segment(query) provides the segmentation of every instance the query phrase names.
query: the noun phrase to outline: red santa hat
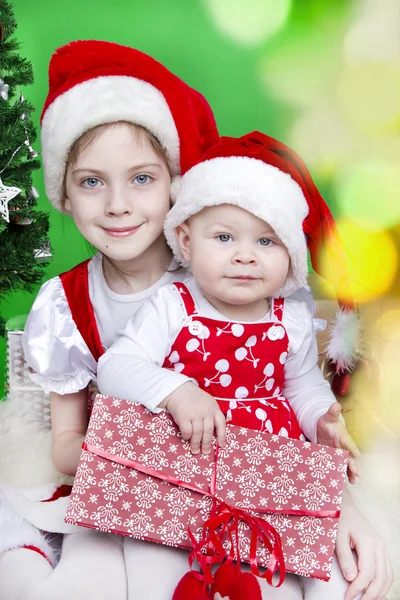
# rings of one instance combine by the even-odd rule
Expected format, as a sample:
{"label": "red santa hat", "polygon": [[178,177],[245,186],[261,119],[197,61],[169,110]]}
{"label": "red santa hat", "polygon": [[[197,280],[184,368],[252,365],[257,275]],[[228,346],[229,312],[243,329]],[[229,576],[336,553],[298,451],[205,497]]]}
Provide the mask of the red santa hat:
{"label": "red santa hat", "polygon": [[167,240],[176,258],[183,266],[187,266],[175,235],[175,228],[186,220],[206,207],[224,204],[234,204],[250,212],[268,223],[286,246],[291,260],[290,271],[285,284],[275,296],[288,296],[306,284],[308,271],[307,252],[308,248],[314,270],[321,275],[321,252],[329,247],[329,259],[335,263],[335,273],[339,274],[336,281],[330,281],[337,294],[340,310],[331,332],[327,355],[336,365],[338,370],[350,369],[354,364],[360,341],[360,324],[349,284],[344,250],[331,212],[317,189],[305,164],[295,152],[282,143],[259,132],[254,132],[239,138],[224,137],[204,154],[200,161],[182,177],[175,204],[167,216],[164,229]]}
{"label": "red santa hat", "polygon": [[166,151],[172,166],[173,176],[183,173],[198,161],[207,148],[218,140],[218,131],[211,108],[202,95],[190,87],[155,59],[135,49],[110,42],[90,40],[72,42],[57,49],[51,58],[49,68],[49,92],[41,115],[41,140],[47,196],[57,209],[62,210],[62,187],[68,155],[72,145],[83,133],[100,124],[122,121],[132,122],[145,128],[157,138]]}

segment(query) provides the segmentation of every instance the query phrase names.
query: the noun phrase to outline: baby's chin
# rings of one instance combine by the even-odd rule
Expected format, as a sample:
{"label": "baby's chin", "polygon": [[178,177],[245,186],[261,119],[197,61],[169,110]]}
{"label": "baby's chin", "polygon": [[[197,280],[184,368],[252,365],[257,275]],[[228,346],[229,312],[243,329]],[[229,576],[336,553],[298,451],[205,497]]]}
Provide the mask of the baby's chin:
{"label": "baby's chin", "polygon": [[235,291],[235,293],[230,294],[216,295],[215,297],[222,303],[233,306],[240,306],[253,305],[260,302],[268,302],[268,297],[264,295],[251,293],[247,290],[241,291]]}
{"label": "baby's chin", "polygon": [[258,286],[253,286],[239,285],[227,291],[220,294],[220,300],[235,305],[251,304],[259,301],[267,299],[269,296],[268,291]]}

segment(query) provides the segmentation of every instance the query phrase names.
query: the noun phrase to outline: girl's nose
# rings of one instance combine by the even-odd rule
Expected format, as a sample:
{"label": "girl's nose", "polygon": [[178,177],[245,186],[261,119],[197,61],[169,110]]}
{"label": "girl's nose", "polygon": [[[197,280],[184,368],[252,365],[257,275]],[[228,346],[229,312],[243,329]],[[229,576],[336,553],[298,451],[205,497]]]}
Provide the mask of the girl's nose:
{"label": "girl's nose", "polygon": [[128,192],[123,190],[119,190],[115,189],[110,191],[107,198],[106,207],[106,213],[110,215],[118,216],[126,214],[131,214],[133,211],[133,207],[132,200]]}

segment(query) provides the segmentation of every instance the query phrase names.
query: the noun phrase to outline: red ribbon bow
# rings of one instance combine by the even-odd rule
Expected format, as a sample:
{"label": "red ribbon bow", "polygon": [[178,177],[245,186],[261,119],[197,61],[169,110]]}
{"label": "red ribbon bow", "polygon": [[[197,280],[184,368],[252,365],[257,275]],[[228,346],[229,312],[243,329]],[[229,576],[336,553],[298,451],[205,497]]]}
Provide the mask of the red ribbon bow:
{"label": "red ribbon bow", "polygon": [[[204,579],[207,584],[212,584],[213,580],[211,569],[212,565],[225,561],[232,562],[235,558],[240,565],[239,522],[245,523],[251,529],[250,556],[250,565],[252,573],[256,576],[265,579],[272,587],[278,587],[283,583],[285,576],[285,566],[280,535],[272,525],[262,518],[254,515],[247,510],[231,506],[213,496],[214,502],[210,517],[204,524],[203,535],[198,542],[189,528],[188,533],[193,545],[189,558],[190,568],[195,558],[198,562],[204,575],[193,572],[196,577]],[[258,539],[268,549],[270,556],[265,572],[261,574],[257,561],[257,543]],[[230,541],[229,555],[223,546],[223,538],[227,533]],[[273,575],[279,568],[280,574],[277,584],[273,584]]]}

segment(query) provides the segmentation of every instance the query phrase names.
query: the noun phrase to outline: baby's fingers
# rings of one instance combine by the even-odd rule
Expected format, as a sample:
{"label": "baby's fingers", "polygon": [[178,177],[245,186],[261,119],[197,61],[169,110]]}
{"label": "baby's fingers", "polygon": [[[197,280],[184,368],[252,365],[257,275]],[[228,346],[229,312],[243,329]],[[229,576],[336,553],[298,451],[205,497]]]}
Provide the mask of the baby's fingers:
{"label": "baby's fingers", "polygon": [[179,427],[181,434],[183,440],[187,441],[191,439],[192,433],[192,424],[190,420],[189,419],[185,419],[178,422],[176,423]]}
{"label": "baby's fingers", "polygon": [[337,401],[330,406],[328,410],[323,417],[324,421],[327,423],[337,423],[339,419],[341,412],[341,406]]}
{"label": "baby's fingers", "polygon": [[203,419],[196,419],[191,422],[192,428],[192,435],[190,441],[190,449],[193,454],[198,454],[200,451],[200,446],[203,434]]}
{"label": "baby's fingers", "polygon": [[214,420],[211,418],[205,418],[203,421],[203,432],[202,437],[201,452],[206,455],[210,454],[211,450],[211,444],[214,427]]}
{"label": "baby's fingers", "polygon": [[218,411],[214,418],[214,423],[216,431],[217,440],[218,446],[224,447],[226,443],[226,421],[225,417],[221,411]]}
{"label": "baby's fingers", "polygon": [[339,440],[339,446],[343,449],[349,451],[350,455],[355,459],[361,456],[361,453],[353,439],[351,435],[345,430],[341,434]]}
{"label": "baby's fingers", "polygon": [[361,470],[358,462],[357,459],[351,458],[349,460],[347,472],[348,477],[351,484],[355,484],[356,482],[356,477],[361,477]]}

